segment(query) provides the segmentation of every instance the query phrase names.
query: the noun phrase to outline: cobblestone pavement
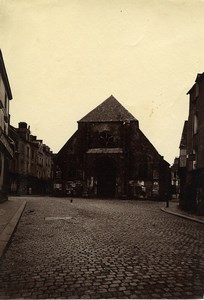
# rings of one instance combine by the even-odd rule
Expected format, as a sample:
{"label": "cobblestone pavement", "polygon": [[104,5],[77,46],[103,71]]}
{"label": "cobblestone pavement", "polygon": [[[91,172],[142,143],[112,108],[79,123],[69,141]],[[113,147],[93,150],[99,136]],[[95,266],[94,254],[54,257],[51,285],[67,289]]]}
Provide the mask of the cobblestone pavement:
{"label": "cobblestone pavement", "polygon": [[[0,298],[123,298],[203,298],[204,278],[204,225],[164,213],[160,209],[165,203],[138,201],[112,200],[74,199],[72,204],[68,199],[44,197],[46,198],[29,198],[20,222],[0,266]],[[71,218],[59,219],[62,217],[69,217]],[[60,217],[55,219],[50,217]]]}

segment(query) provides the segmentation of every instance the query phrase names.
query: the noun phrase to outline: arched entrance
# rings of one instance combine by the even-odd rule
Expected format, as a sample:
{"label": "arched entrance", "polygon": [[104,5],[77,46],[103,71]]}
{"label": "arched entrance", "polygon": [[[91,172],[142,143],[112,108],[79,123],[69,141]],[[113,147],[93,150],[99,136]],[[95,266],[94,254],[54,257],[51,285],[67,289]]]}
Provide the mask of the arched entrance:
{"label": "arched entrance", "polygon": [[116,170],[114,162],[110,158],[104,157],[100,157],[102,158],[97,159],[95,163],[95,170],[97,181],[97,196],[100,197],[110,198],[111,197],[115,197],[116,187]]}

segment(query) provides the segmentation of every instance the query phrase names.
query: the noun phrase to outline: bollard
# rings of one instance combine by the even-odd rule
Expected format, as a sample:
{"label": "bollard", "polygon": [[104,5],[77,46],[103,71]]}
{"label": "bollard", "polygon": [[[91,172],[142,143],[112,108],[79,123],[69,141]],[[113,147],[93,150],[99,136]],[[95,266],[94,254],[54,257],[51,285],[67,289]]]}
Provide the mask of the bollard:
{"label": "bollard", "polygon": [[170,207],[169,206],[169,199],[167,197],[166,204],[166,208]]}

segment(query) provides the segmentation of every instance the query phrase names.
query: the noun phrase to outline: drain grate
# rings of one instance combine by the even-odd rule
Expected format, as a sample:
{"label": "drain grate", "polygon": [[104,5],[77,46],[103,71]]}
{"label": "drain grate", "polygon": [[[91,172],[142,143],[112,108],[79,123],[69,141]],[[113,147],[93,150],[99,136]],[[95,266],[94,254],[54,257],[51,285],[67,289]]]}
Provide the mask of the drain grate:
{"label": "drain grate", "polygon": [[58,220],[69,220],[73,218],[71,217],[45,217],[45,221]]}

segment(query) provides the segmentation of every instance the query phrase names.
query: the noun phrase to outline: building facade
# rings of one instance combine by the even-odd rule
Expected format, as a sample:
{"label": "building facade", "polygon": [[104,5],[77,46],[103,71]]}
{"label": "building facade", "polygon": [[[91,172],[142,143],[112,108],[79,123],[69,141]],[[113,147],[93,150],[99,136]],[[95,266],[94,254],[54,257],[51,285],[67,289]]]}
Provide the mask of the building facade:
{"label": "building facade", "polygon": [[183,209],[187,209],[187,205],[186,185],[187,164],[187,133],[188,121],[185,121],[184,124],[181,139],[179,149],[180,149],[179,160],[179,165],[178,172],[180,184],[179,201],[179,206]]}
{"label": "building facade", "polygon": [[184,129],[182,136],[183,141],[181,141],[180,150],[182,152],[180,156],[180,168],[182,183],[182,193],[180,199],[180,204],[183,209],[190,210],[194,211],[200,214],[204,215],[204,73],[198,74],[194,84],[187,94],[189,95],[189,113],[188,120],[185,122]]}
{"label": "building facade", "polygon": [[179,159],[177,156],[174,160],[174,162],[172,166],[171,167],[171,188],[172,198],[173,198],[177,199],[179,196],[180,191],[180,187],[179,170]]}
{"label": "building facade", "polygon": [[151,198],[164,200],[169,196],[170,188],[170,176],[169,165],[156,150],[139,128],[139,122],[112,96],[94,109],[78,122],[78,129],[57,154],[55,158],[55,179],[54,188],[56,194],[90,197],[110,198]]}
{"label": "building facade", "polygon": [[10,136],[15,143],[15,150],[14,159],[11,161],[10,166],[9,179],[10,177],[10,193],[15,194],[21,195],[30,194],[50,194],[52,190],[52,181],[53,165],[52,152],[49,147],[44,144],[42,140],[38,140],[36,136],[31,135],[30,128],[25,122],[20,122],[18,128],[15,128],[12,126],[9,127],[9,132]]}
{"label": "building facade", "polygon": [[3,201],[7,199],[8,189],[8,170],[9,162],[13,157],[13,147],[12,142],[8,135],[8,129],[10,121],[9,108],[9,102],[12,98],[12,95],[8,78],[3,58],[1,50],[0,51],[0,201]]}

